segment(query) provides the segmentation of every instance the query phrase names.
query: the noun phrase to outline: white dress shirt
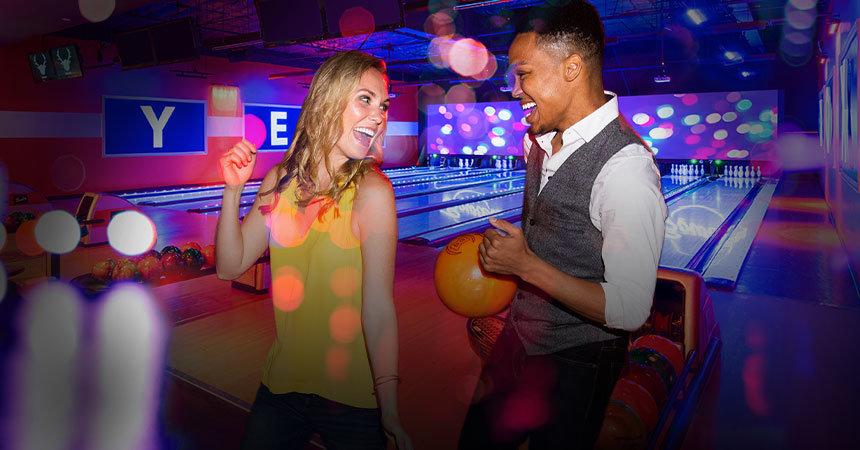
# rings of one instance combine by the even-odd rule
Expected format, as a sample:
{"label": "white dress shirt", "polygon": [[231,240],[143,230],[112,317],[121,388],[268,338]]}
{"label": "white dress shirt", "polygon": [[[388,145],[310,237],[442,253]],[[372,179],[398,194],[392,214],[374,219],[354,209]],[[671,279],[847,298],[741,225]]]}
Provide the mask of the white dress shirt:
{"label": "white dress shirt", "polygon": [[[606,326],[631,331],[638,329],[649,316],[656,282],[656,272],[663,243],[667,210],[660,186],[660,175],[650,151],[639,143],[628,145],[612,156],[597,175],[591,192],[589,208],[591,222],[603,235],[602,257],[605,267],[605,282],[601,284],[605,294],[605,312]],[[552,132],[536,137],[525,136],[524,141],[524,154],[527,159],[534,141],[546,154],[543,163],[540,187],[541,191],[549,179],[577,149],[594,138],[602,129],[619,116],[617,96],[610,92],[604,92],[612,98],[598,109],[563,132],[562,147],[553,155],[551,142],[556,132]]]}

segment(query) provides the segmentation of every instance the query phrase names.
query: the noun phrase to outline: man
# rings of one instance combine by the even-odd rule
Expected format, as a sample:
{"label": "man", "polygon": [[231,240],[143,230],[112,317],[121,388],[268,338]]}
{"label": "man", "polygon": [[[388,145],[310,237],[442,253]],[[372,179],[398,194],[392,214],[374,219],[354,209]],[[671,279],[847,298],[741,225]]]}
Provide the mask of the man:
{"label": "man", "polygon": [[509,51],[513,96],[520,101],[530,128],[526,146],[528,159],[522,230],[505,221],[493,219],[480,248],[480,261],[487,271],[520,277],[519,289],[511,307],[505,327],[483,369],[481,379],[460,437],[460,449],[515,448],[528,438],[530,450],[591,448],[598,436],[609,397],[625,361],[629,332],[640,328],[650,313],[667,211],[652,155],[619,114],[617,96],[603,90],[601,71],[604,42],[603,28],[596,8],[583,0],[572,0],[566,5],[546,11],[519,31]]}

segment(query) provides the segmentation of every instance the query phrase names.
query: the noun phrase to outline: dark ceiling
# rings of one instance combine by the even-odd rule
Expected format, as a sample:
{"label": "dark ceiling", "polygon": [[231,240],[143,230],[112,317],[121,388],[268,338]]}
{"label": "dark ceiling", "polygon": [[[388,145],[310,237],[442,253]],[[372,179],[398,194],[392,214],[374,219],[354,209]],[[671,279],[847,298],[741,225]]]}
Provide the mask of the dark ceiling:
{"label": "dark ceiling", "polygon": [[[452,8],[457,34],[478,40],[497,56],[499,69],[489,81],[500,85],[506,63],[506,50],[513,37],[509,16],[525,14],[528,7],[544,2],[537,0],[481,1],[469,0],[404,1],[405,27],[363,35],[300,44],[271,46],[263,42],[254,0],[159,0],[134,9],[116,13],[102,23],[79,25],[54,34],[110,42],[116,33],[188,17],[197,25],[203,54],[222,56],[234,61],[257,61],[297,68],[316,69],[326,57],[337,51],[359,48],[387,60],[392,79],[415,84],[427,83],[450,84],[464,78],[451,70],[437,68],[430,62],[431,40],[436,36],[424,29],[428,16],[438,11]],[[605,76],[625,85],[641,83],[663,73],[674,76],[738,77],[743,71],[746,77],[768,73],[780,56],[780,46],[784,33],[786,0],[595,0],[596,5],[604,21],[607,38]],[[707,19],[696,26],[687,16],[688,8],[698,8]],[[825,11],[830,0],[817,1],[818,11]],[[725,56],[728,51],[739,53],[741,59],[731,60]],[[790,0],[801,5],[815,4],[814,0]],[[816,14],[817,23],[825,16]]]}

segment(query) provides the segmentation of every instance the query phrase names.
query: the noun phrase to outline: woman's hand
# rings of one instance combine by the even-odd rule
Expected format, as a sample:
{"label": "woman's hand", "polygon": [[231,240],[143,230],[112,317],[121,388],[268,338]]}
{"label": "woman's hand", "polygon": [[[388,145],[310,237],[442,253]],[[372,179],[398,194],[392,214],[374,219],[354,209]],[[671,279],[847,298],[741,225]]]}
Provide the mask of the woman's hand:
{"label": "woman's hand", "polygon": [[411,450],[413,449],[411,441],[405,430],[400,422],[399,417],[383,414],[382,419],[383,428],[390,441],[392,441],[397,450]]}
{"label": "woman's hand", "polygon": [[219,159],[219,168],[222,176],[227,187],[239,187],[243,185],[247,182],[251,175],[255,166],[257,149],[248,141],[244,139],[237,143]]}

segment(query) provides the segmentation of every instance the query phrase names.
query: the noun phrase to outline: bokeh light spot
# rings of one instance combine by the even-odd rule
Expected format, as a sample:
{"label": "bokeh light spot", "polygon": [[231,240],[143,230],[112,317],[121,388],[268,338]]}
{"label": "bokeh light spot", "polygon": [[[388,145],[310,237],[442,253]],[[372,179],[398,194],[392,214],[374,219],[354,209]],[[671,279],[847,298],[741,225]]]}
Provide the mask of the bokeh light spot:
{"label": "bokeh light spot", "polygon": [[659,127],[655,127],[649,131],[649,135],[652,139],[659,140],[666,139],[672,136],[673,132],[670,128]]}
{"label": "bokeh light spot", "polygon": [[361,317],[359,312],[353,307],[349,305],[343,305],[335,309],[332,313],[329,319],[330,335],[333,340],[342,344],[347,344],[353,342],[358,334],[361,330]]}
{"label": "bokeh light spot", "polygon": [[86,178],[86,169],[84,163],[78,156],[72,155],[62,155],[55,160],[51,167],[51,180],[54,186],[65,192],[72,192],[78,190],[82,185]]}
{"label": "bokeh light spot", "polygon": [[41,254],[45,251],[39,244],[37,240],[35,231],[37,223],[37,220],[31,220],[22,223],[15,232],[15,243],[19,251],[25,255],[30,256],[36,256]]}
{"label": "bokeh light spot", "polygon": [[115,0],[78,0],[79,10],[82,16],[91,22],[101,22],[110,17],[115,9]]}
{"label": "bokeh light spot", "polygon": [[81,232],[80,227],[75,218],[69,213],[62,210],[54,210],[44,214],[39,218],[35,229],[36,239],[40,246],[47,251],[56,254],[64,254],[70,252],[76,248],[81,238]]}
{"label": "bokeh light spot", "polygon": [[285,266],[278,269],[273,278],[272,283],[273,305],[279,310],[286,312],[290,312],[296,310],[301,304],[304,298],[304,285],[302,274],[296,269],[289,266]]}
{"label": "bokeh light spot", "polygon": [[475,94],[473,88],[461,83],[451,87],[445,97],[445,102],[451,104],[467,104],[474,108],[475,98]]}
{"label": "bokeh light spot", "polygon": [[311,227],[316,220],[321,208],[321,202],[315,201],[310,203],[304,208],[299,209],[291,205],[276,208],[271,215],[271,228],[272,239],[280,246],[289,248],[301,245],[307,237]]}
{"label": "bokeh light spot", "polygon": [[25,315],[26,326],[21,329],[26,332],[28,348],[32,359],[45,361],[63,361],[74,358],[77,354],[80,332],[80,299],[76,290],[67,284],[57,281],[50,281],[39,285],[26,295],[29,301]]}
{"label": "bokeh light spot", "polygon": [[424,30],[429,34],[448,37],[454,35],[456,29],[453,18],[451,16],[447,11],[440,11],[429,15],[424,24]]}
{"label": "bokeh light spot", "polygon": [[736,109],[739,111],[745,111],[751,108],[752,107],[752,103],[749,99],[745,99],[740,101],[736,104]]}
{"label": "bokeh light spot", "polygon": [[372,33],[375,29],[375,21],[372,13],[363,7],[352,7],[345,10],[342,14],[339,20],[339,25],[342,36],[347,37]]}
{"label": "bokeh light spot", "polygon": [[662,119],[666,119],[670,117],[674,114],[674,108],[671,107],[673,106],[667,105],[663,105],[657,109],[657,116]]}
{"label": "bokeh light spot", "polygon": [[687,106],[691,106],[697,103],[698,99],[697,95],[693,94],[685,94],[681,99],[682,103]]}
{"label": "bokeh light spot", "polygon": [[790,8],[786,8],[785,18],[789,25],[795,29],[800,30],[806,30],[812,27],[815,22],[816,15],[816,11],[800,10]]}
{"label": "bokeh light spot", "polygon": [[326,360],[327,376],[332,380],[341,381],[346,379],[350,362],[350,356],[347,350],[342,346],[337,345],[329,348],[326,354]]}
{"label": "bokeh light spot", "polygon": [[125,211],[118,214],[112,218],[107,228],[108,241],[115,250],[125,255],[133,256],[141,254],[150,250],[156,242],[156,229],[154,223],[145,215],[137,211]]}
{"label": "bokeh light spot", "polygon": [[633,115],[632,119],[634,123],[641,126],[645,126],[649,124],[649,123],[653,123],[653,119],[649,115],[645,113],[638,113]]}
{"label": "bokeh light spot", "polygon": [[498,64],[496,56],[488,51],[487,54],[487,61],[483,69],[473,76],[476,80],[486,80],[494,76],[498,69]]}
{"label": "bokeh light spot", "polygon": [[361,281],[359,272],[355,267],[349,266],[344,266],[333,270],[330,281],[330,286],[333,293],[340,298],[350,297],[357,292],[361,285]]}
{"label": "bokeh light spot", "polygon": [[433,65],[437,68],[443,69],[449,67],[449,57],[450,51],[455,42],[454,40],[446,36],[441,36],[432,39],[428,48],[428,58]]}
{"label": "bokeh light spot", "polygon": [[244,114],[245,138],[255,146],[255,147],[260,148],[267,139],[267,128],[263,121],[260,118],[253,114]]}
{"label": "bokeh light spot", "polygon": [[486,47],[480,42],[469,38],[465,38],[459,40],[450,47],[449,54],[449,60],[450,66],[454,71],[463,76],[470,77],[474,76],[482,72],[487,65],[489,57]]}

